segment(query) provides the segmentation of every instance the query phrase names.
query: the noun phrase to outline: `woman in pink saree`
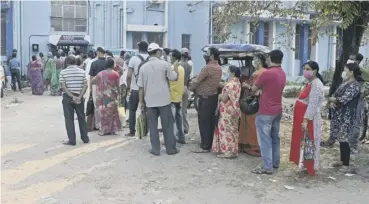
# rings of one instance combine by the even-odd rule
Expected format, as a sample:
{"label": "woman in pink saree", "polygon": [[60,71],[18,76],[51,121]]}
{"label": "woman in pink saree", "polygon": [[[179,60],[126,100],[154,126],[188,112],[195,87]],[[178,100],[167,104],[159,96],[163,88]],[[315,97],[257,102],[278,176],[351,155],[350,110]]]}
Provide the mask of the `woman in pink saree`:
{"label": "woman in pink saree", "polygon": [[115,64],[114,60],[110,58],[106,60],[107,68],[106,70],[99,72],[97,76],[92,79],[91,83],[96,84],[97,88],[97,94],[96,105],[99,107],[101,116],[100,129],[100,135],[109,135],[114,134],[119,131],[120,131],[121,127],[121,122],[119,118],[118,105],[118,93],[119,81],[120,77],[118,73],[113,70]]}
{"label": "woman in pink saree", "polygon": [[37,59],[35,55],[32,56],[32,60],[28,65],[28,76],[31,82],[32,92],[33,95],[43,95],[44,89],[43,80],[42,69],[42,65]]}

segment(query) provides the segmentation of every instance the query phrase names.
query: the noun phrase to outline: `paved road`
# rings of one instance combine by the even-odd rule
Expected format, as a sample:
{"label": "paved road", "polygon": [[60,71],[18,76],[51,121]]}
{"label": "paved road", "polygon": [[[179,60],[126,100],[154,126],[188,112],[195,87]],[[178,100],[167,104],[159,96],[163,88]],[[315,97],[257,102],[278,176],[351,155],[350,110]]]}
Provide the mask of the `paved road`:
{"label": "paved road", "polygon": [[[297,179],[287,171],[278,172],[274,177],[251,175],[250,170],[260,161],[256,158],[243,155],[234,160],[219,160],[213,154],[195,155],[190,153],[190,148],[198,141],[195,112],[190,110],[192,132],[188,137],[190,144],[181,147],[181,153],[171,157],[162,152],[162,156],[155,157],[148,154],[149,139],[138,140],[124,137],[123,132],[116,136],[101,137],[94,133],[90,134],[91,144],[84,144],[80,141],[76,147],[66,147],[61,145],[62,141],[66,139],[61,103],[61,98],[48,96],[32,96],[28,93],[10,96],[2,101],[1,114],[1,171],[2,175],[1,188],[3,204],[30,204],[34,203],[49,204],[145,204],[154,203],[173,204],[274,203],[368,203],[369,188],[368,181],[360,177],[347,178],[336,174],[337,182],[324,178],[313,178]],[[284,185],[294,186],[295,190],[285,190]],[[21,103],[9,103],[16,96]]]}

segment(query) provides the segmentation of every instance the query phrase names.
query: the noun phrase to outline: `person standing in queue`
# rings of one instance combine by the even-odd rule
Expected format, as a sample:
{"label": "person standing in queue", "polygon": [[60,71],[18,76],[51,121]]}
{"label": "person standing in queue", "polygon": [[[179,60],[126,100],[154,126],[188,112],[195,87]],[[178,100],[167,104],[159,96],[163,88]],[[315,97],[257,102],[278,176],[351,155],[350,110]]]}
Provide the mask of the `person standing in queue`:
{"label": "person standing in queue", "polygon": [[182,48],[181,51],[181,55],[180,64],[184,69],[185,73],[184,74],[184,88],[182,100],[182,111],[183,125],[183,129],[185,134],[188,134],[189,130],[189,124],[187,118],[188,99],[189,95],[188,91],[188,87],[191,76],[192,70],[192,64],[191,66],[188,62],[189,58],[189,50],[186,48]]}
{"label": "person standing in queue", "polygon": [[[91,67],[89,72],[90,78],[90,83],[93,77],[97,76],[98,73],[106,69],[106,64],[105,51],[102,47],[98,47],[97,50],[97,55],[98,59],[91,64]],[[93,101],[95,108],[94,112],[95,124],[95,129],[100,129],[100,124],[101,120],[99,107],[96,105],[97,89],[96,84],[90,84],[93,99]]]}
{"label": "person standing in queue", "polygon": [[205,153],[210,152],[212,146],[214,133],[215,123],[215,116],[216,110],[218,103],[218,89],[220,86],[222,71],[220,65],[219,50],[213,47],[208,48],[204,54],[204,58],[206,62],[206,66],[202,69],[198,76],[191,82],[190,89],[191,91],[195,91],[199,96],[199,105],[198,118],[201,140],[200,148],[196,148],[191,152],[196,153]]}
{"label": "person standing in queue", "polygon": [[138,48],[139,52],[138,55],[132,57],[129,62],[128,67],[129,67],[127,75],[127,88],[128,94],[130,91],[129,104],[129,132],[125,135],[129,137],[134,137],[136,132],[135,128],[136,122],[136,112],[138,107],[139,99],[139,88],[137,84],[137,82],[140,70],[140,65],[145,62],[149,58],[148,51],[148,43],[144,41],[142,41],[138,43]]}
{"label": "person standing in queue", "polygon": [[62,70],[61,70],[59,79],[63,93],[62,95],[63,97],[62,101],[66,128],[69,141],[62,144],[66,145],[70,145],[72,146],[76,145],[76,138],[74,122],[74,113],[76,112],[78,120],[81,138],[84,143],[88,143],[89,139],[87,131],[87,126],[85,117],[84,106],[84,99],[83,97],[87,89],[87,82],[85,76],[84,70],[80,69],[76,64],[76,58],[73,56],[68,56],[67,59],[68,67]]}
{"label": "person standing in queue", "polygon": [[149,124],[150,139],[152,147],[149,151],[152,155],[159,156],[160,154],[160,143],[158,129],[158,117],[160,117],[163,128],[164,141],[167,154],[172,155],[176,154],[180,151],[176,147],[176,141],[173,129],[174,121],[171,108],[171,97],[169,84],[168,80],[173,81],[178,80],[178,69],[179,63],[174,64],[172,71],[170,64],[160,59],[162,50],[157,43],[152,43],[148,46],[148,50],[150,57],[148,61],[142,65],[139,75],[137,84],[139,87],[139,103],[142,108],[147,107],[148,120]]}

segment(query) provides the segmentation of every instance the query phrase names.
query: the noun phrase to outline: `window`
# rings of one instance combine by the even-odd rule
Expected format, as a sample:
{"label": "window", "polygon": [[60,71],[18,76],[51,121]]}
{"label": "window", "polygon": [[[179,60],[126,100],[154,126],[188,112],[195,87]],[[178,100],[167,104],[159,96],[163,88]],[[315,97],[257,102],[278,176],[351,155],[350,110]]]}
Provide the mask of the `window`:
{"label": "window", "polygon": [[132,48],[134,49],[138,49],[138,47],[137,43],[138,43],[144,39],[142,39],[143,35],[142,32],[132,32]]}
{"label": "window", "polygon": [[189,34],[182,34],[182,48],[186,48],[190,50],[191,50],[191,35]]}
{"label": "window", "polygon": [[147,33],[147,39],[149,44],[152,43],[157,43],[161,48],[163,45],[163,33]]}
{"label": "window", "polygon": [[79,32],[87,32],[87,11],[88,13],[87,1],[73,0],[75,1],[51,1],[51,30],[54,31]]}
{"label": "window", "polygon": [[265,46],[269,47],[269,32],[270,34],[269,30],[270,26],[269,28],[269,23],[265,22],[267,23],[264,23],[264,46]]}
{"label": "window", "polygon": [[295,35],[295,58],[296,60],[300,60],[300,45],[301,47],[300,43],[301,29],[301,25],[297,24],[296,26]]}
{"label": "window", "polygon": [[249,23],[250,27],[249,40],[249,44],[257,44],[257,29],[256,25],[252,22]]}

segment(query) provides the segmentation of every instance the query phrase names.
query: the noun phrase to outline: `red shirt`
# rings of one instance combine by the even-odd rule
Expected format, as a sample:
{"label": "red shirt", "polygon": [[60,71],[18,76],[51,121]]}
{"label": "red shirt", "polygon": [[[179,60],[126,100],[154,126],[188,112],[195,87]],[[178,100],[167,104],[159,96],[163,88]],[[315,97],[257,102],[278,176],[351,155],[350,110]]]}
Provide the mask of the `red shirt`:
{"label": "red shirt", "polygon": [[282,113],[282,96],[283,90],[286,84],[286,75],[281,67],[271,67],[271,68],[263,72],[254,85],[262,89],[261,97],[259,103],[259,109],[258,114],[267,115],[271,115],[273,116]]}

